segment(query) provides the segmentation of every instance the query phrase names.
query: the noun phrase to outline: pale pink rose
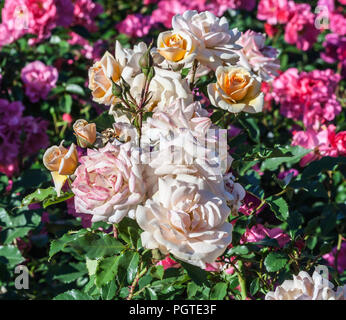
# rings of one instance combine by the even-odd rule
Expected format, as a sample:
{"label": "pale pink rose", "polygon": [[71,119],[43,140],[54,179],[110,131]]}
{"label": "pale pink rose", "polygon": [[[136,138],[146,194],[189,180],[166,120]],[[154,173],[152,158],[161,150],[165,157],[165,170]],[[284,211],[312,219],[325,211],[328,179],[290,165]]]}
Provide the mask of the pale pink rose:
{"label": "pale pink rose", "polygon": [[290,241],[290,237],[286,234],[285,234],[283,230],[279,228],[275,228],[271,229],[265,227],[261,224],[257,224],[250,229],[247,229],[240,241],[241,245],[242,244],[249,242],[258,242],[268,237],[272,239],[276,239],[277,240],[280,247],[282,248]]}
{"label": "pale pink rose", "polygon": [[169,257],[169,255],[164,259],[159,261],[156,265],[158,265],[163,266],[164,270],[166,270],[170,268],[180,268],[181,266],[181,265]]}
{"label": "pale pink rose", "polygon": [[[341,275],[346,269],[346,242],[342,242],[340,250],[338,254],[338,271]],[[335,259],[337,251],[337,249],[335,246],[332,251],[330,253],[323,255],[323,258],[328,261],[328,263],[330,266],[335,267]]]}
{"label": "pale pink rose", "polygon": [[258,5],[258,10],[257,17],[259,20],[263,20],[267,22],[267,23],[271,25],[282,24],[287,23],[289,17],[294,7],[294,1],[280,0],[261,0]]}
{"label": "pale pink rose", "polygon": [[292,16],[289,20],[285,28],[285,34],[284,38],[287,43],[294,45],[299,49],[306,51],[312,48],[313,44],[316,42],[319,31],[315,26],[315,21],[316,17],[311,11],[310,5],[306,4],[296,4],[294,12]]}
{"label": "pale pink rose", "polygon": [[31,102],[38,102],[40,98],[42,99],[46,99],[51,89],[55,87],[58,79],[58,73],[57,69],[51,66],[46,65],[40,61],[35,61],[28,64],[22,69],[21,74],[21,78],[24,84],[25,88],[25,93],[29,98]]}
{"label": "pale pink rose", "polygon": [[263,81],[270,81],[274,79],[278,75],[278,71],[280,68],[280,63],[277,57],[279,53],[275,48],[265,45],[265,41],[266,39],[265,34],[257,33],[251,30],[244,32],[236,43],[243,47],[238,53],[240,54],[240,59],[239,64],[248,69],[253,71],[259,75]]}
{"label": "pale pink rose", "polygon": [[113,145],[108,143],[105,147],[97,150],[88,149],[88,154],[80,159],[81,164],[77,169],[75,173],[76,177],[72,185],[72,190],[75,195],[75,209],[77,213],[85,213],[93,215],[92,222],[103,221],[114,223],[120,222],[124,216],[129,215],[133,217],[133,212],[138,204],[143,201],[145,193],[145,184],[142,178],[142,168],[139,162],[138,153],[133,149],[129,143],[118,145]]}

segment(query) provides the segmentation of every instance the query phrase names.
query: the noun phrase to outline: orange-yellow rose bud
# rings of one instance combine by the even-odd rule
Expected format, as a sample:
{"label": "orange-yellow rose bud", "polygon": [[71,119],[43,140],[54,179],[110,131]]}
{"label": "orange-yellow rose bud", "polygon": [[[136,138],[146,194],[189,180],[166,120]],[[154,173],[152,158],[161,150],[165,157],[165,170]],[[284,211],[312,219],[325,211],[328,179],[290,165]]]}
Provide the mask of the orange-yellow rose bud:
{"label": "orange-yellow rose bud", "polygon": [[82,148],[85,148],[93,144],[96,140],[96,127],[95,123],[91,123],[89,124],[86,120],[80,119],[74,123],[73,128],[77,137],[79,144]]}
{"label": "orange-yellow rose bud", "polygon": [[63,141],[59,146],[53,146],[47,149],[43,157],[43,162],[47,169],[53,172],[57,172],[61,175],[69,175],[73,174],[78,164],[78,155],[75,144],[72,144],[68,150],[62,146]]}

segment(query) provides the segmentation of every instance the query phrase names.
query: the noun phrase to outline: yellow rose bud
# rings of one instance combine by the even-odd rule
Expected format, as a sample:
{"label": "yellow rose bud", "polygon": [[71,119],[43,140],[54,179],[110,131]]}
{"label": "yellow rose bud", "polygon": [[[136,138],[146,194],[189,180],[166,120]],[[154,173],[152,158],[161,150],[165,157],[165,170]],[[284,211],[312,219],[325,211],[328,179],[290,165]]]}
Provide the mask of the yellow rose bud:
{"label": "yellow rose bud", "polygon": [[117,60],[107,51],[99,62],[98,60],[89,70],[89,89],[91,89],[93,98],[94,101],[102,104],[111,105],[115,103],[116,99],[112,92],[112,81],[116,82],[120,79],[122,70],[123,68]]}
{"label": "yellow rose bud", "polygon": [[53,146],[47,149],[44,154],[43,159],[43,163],[48,170],[53,171],[58,171],[59,169],[60,164],[61,160],[65,155],[68,151],[65,147],[61,146],[63,142],[61,142],[60,146]]}
{"label": "yellow rose bud", "polygon": [[63,141],[59,146],[53,146],[47,149],[43,157],[43,162],[47,169],[53,172],[57,172],[62,175],[69,175],[73,174],[78,164],[78,155],[76,147],[73,143],[68,150],[62,146]]}
{"label": "yellow rose bud", "polygon": [[86,120],[80,119],[74,123],[73,128],[77,137],[79,144],[82,148],[85,148],[89,146],[89,145],[93,145],[96,140],[96,127],[95,123],[91,123],[89,124]]}
{"label": "yellow rose bud", "polygon": [[227,66],[225,67],[221,66],[217,68],[216,73],[217,82],[208,85],[208,95],[211,102],[214,105],[230,112],[237,113],[243,111],[252,113],[261,112],[263,107],[264,99],[264,95],[261,91],[261,83],[256,76],[244,68],[235,66]]}
{"label": "yellow rose bud", "polygon": [[69,149],[69,150],[61,160],[58,172],[61,175],[72,175],[75,171],[78,165],[78,155],[77,151],[76,146],[75,144],[72,144]]}

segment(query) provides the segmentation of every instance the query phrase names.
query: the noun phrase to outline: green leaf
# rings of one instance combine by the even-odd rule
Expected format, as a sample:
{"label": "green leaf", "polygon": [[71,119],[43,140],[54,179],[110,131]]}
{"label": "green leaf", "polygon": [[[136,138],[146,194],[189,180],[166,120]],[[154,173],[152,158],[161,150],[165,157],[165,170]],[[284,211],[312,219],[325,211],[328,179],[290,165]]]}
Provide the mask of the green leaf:
{"label": "green leaf", "polygon": [[278,219],[282,221],[286,221],[289,215],[289,209],[286,201],[281,197],[277,197],[271,196],[266,199],[266,201],[269,205],[271,209],[275,214],[275,215]]}
{"label": "green leaf", "polygon": [[86,229],[82,229],[76,233],[67,233],[63,235],[60,239],[52,241],[50,247],[49,256],[49,260],[57,253],[61,251],[69,244],[84,236],[88,231]]}
{"label": "green leaf", "polygon": [[95,274],[96,272],[99,260],[94,260],[87,258],[86,259],[86,265],[88,272],[89,276],[91,276]]}
{"label": "green leaf", "polygon": [[250,138],[256,143],[259,143],[260,141],[260,131],[254,118],[250,118],[242,119],[240,117],[239,122],[244,128],[248,133]]}
{"label": "green leaf", "polygon": [[103,300],[110,300],[115,296],[117,287],[115,281],[111,281],[106,285],[101,288],[101,295]]}
{"label": "green leaf", "polygon": [[253,296],[257,293],[260,288],[260,279],[258,278],[254,279],[250,284],[250,294]]}
{"label": "green leaf", "polygon": [[19,264],[25,260],[17,247],[13,245],[10,245],[6,246],[0,246],[0,262],[4,262],[3,263],[8,265],[9,268],[12,268]]}
{"label": "green leaf", "polygon": [[67,84],[66,87],[66,91],[70,93],[81,95],[83,96],[85,93],[84,94],[84,89],[80,86],[76,84]]}
{"label": "green leaf", "polygon": [[210,299],[213,300],[221,300],[226,296],[227,292],[227,284],[222,282],[218,282],[211,290],[210,295]]}
{"label": "green leaf", "polygon": [[296,163],[300,161],[300,159],[311,151],[306,149],[299,146],[287,146],[279,149],[281,151],[288,154],[288,156],[284,157],[283,156],[277,157],[272,157],[263,161],[261,167],[261,171],[263,171],[268,170],[273,171],[277,170],[280,165],[284,163],[291,165]]}
{"label": "green leaf", "polygon": [[324,171],[331,170],[336,166],[342,164],[346,164],[346,158],[344,157],[340,157],[336,158],[332,157],[323,157],[322,159],[315,161],[311,162],[304,170],[302,174],[302,180],[315,177],[320,173]]}
{"label": "green leaf", "polygon": [[231,249],[226,253],[232,256],[235,255],[241,256],[242,255],[247,255],[249,253],[249,249],[244,245],[239,245],[241,246],[236,246],[231,248]]}
{"label": "green leaf", "polygon": [[113,128],[114,118],[114,117],[110,115],[108,111],[105,111],[95,119],[92,122],[96,124],[97,130],[99,132],[100,132],[108,128]]}
{"label": "green leaf", "polygon": [[120,256],[111,256],[113,257],[108,257],[103,259],[99,262],[97,267],[96,270],[96,284],[99,288],[100,287],[106,284],[112,280],[114,280],[118,271],[118,267]]}
{"label": "green leaf", "polygon": [[133,254],[130,262],[127,269],[127,281],[129,284],[132,283],[135,278],[136,275],[138,270],[138,267],[140,259],[138,252],[134,252]]}
{"label": "green leaf", "polygon": [[22,201],[22,206],[28,206],[29,204],[38,203],[42,202],[43,201],[48,198],[53,197],[51,196],[56,196],[56,192],[54,188],[52,187],[50,187],[46,189],[38,189],[34,192],[26,196]]}
{"label": "green leaf", "polygon": [[126,217],[122,219],[122,220],[118,225],[117,227],[119,235],[119,237],[127,243],[133,248],[137,248],[137,243],[140,238],[140,235],[142,231],[135,220]]}
{"label": "green leaf", "polygon": [[53,300],[94,300],[91,296],[78,290],[72,289],[74,290],[67,291],[63,293],[56,296]]}
{"label": "green leaf", "polygon": [[282,253],[274,252],[270,252],[266,257],[264,261],[264,264],[268,272],[274,272],[278,271],[284,267],[287,264],[288,260],[286,255]]}
{"label": "green leaf", "polygon": [[187,273],[194,282],[199,285],[208,284],[207,276],[208,274],[206,271],[198,267],[179,260],[177,258],[177,260],[183,267],[187,272]]}
{"label": "green leaf", "polygon": [[55,196],[53,196],[44,200],[43,203],[43,208],[47,208],[49,206],[59,203],[63,202],[75,196],[73,192],[67,192],[62,194],[59,197]]}

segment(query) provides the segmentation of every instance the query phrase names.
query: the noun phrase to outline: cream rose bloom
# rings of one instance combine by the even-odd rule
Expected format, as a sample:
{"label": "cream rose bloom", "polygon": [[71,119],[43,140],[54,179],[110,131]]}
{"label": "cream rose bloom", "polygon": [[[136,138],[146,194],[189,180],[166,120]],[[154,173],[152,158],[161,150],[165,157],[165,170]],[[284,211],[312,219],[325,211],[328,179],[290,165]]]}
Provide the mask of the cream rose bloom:
{"label": "cream rose bloom", "polygon": [[219,18],[212,13],[207,11],[199,13],[195,11],[188,10],[182,15],[178,14],[173,17],[172,22],[173,31],[175,32],[182,31],[188,33],[197,43],[197,60],[202,64],[214,70],[219,66],[225,64],[223,63],[233,64],[237,62],[239,58],[235,51],[241,48],[236,42],[240,38],[240,33],[237,28],[230,30],[227,19],[225,17]]}
{"label": "cream rose bloom", "polygon": [[187,64],[191,63],[196,56],[196,44],[194,39],[190,35],[183,31],[175,31],[173,30],[160,33],[158,37],[157,44],[157,51],[160,55],[164,57],[166,62],[173,67],[174,70],[177,70]]}
{"label": "cream rose bloom", "polygon": [[217,82],[208,85],[208,95],[212,104],[220,108],[233,113],[238,113],[242,111],[252,113],[261,112],[264,104],[264,95],[261,91],[261,83],[257,77],[249,71],[242,67],[234,66],[227,66],[225,67],[217,67],[216,74]]}
{"label": "cream rose bloom", "polygon": [[115,53],[115,58],[107,51],[101,59],[101,60],[96,62],[89,70],[89,88],[92,92],[93,100],[98,103],[107,105],[111,105],[116,103],[116,97],[112,93],[112,83],[111,78],[115,83],[121,78],[122,72],[126,65],[127,61],[127,54],[122,47],[120,43],[116,40]]}
{"label": "cream rose bloom", "polygon": [[338,287],[336,291],[333,291],[334,285],[326,279],[322,277],[322,275],[315,271],[311,277],[307,272],[301,271],[297,276],[293,275],[293,280],[285,280],[282,285],[276,288],[275,292],[268,292],[265,297],[266,300],[346,300],[346,286]]}
{"label": "cream rose bloom", "polygon": [[230,212],[224,200],[216,196],[211,192],[203,179],[188,175],[180,174],[176,176],[167,176],[159,179],[158,184],[158,190],[155,194],[152,199],[146,201],[145,205],[137,208],[136,215],[136,219],[139,225],[144,231],[141,236],[143,246],[150,249],[154,249],[158,248],[163,254],[171,253],[177,258],[194,265],[205,268],[205,264],[214,262],[218,256],[222,254],[227,247],[231,242],[232,224],[225,222]]}

